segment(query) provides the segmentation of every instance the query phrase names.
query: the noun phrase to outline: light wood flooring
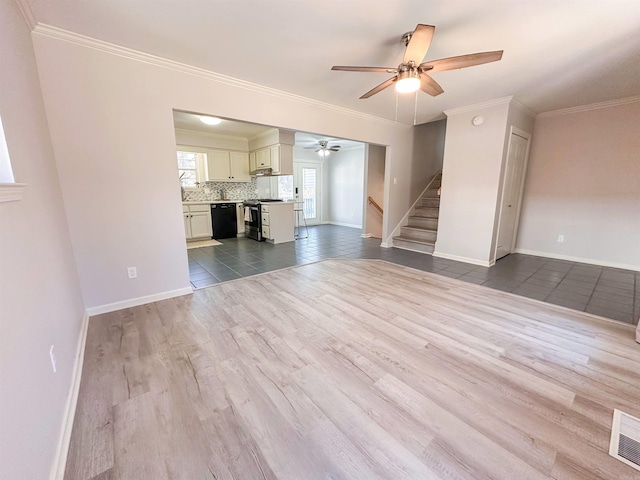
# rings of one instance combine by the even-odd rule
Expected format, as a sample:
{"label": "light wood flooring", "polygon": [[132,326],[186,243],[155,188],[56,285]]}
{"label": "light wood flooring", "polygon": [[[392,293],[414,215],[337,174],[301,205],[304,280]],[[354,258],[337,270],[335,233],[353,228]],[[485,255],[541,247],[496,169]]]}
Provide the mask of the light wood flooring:
{"label": "light wood flooring", "polygon": [[186,296],[95,317],[90,320],[81,387],[65,478],[69,480],[252,479],[368,479],[640,479],[640,473],[607,454],[613,408],[640,417],[640,346],[634,342],[634,327],[448,278],[375,260],[331,260],[220,284]]}

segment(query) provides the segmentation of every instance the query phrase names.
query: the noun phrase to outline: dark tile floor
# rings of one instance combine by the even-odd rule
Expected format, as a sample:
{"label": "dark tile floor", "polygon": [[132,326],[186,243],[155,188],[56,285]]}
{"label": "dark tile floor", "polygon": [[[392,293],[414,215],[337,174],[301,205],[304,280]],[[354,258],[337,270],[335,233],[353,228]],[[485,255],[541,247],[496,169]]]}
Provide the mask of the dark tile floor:
{"label": "dark tile floor", "polygon": [[188,250],[191,283],[197,289],[221,282],[329,258],[365,258],[380,259],[508,292],[634,324],[638,323],[640,315],[640,272],[631,271],[519,254],[512,254],[499,260],[493,267],[487,268],[394,248],[381,248],[379,239],[360,237],[360,230],[329,225],[309,227],[309,237],[285,244],[274,245],[243,238],[221,240],[222,245]]}

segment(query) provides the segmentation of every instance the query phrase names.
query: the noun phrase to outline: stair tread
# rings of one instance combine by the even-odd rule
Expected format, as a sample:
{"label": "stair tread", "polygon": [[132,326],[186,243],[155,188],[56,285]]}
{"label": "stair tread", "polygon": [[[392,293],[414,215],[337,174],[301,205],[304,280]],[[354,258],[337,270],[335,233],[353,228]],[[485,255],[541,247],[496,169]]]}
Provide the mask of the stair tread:
{"label": "stair tread", "polygon": [[419,231],[422,232],[437,233],[437,230],[432,229],[428,228],[424,228],[415,226],[407,226],[409,225],[401,227],[401,228]]}
{"label": "stair tread", "polygon": [[409,242],[414,243],[429,245],[435,245],[435,243],[413,238],[402,236],[404,235],[400,235],[392,238],[396,239]]}

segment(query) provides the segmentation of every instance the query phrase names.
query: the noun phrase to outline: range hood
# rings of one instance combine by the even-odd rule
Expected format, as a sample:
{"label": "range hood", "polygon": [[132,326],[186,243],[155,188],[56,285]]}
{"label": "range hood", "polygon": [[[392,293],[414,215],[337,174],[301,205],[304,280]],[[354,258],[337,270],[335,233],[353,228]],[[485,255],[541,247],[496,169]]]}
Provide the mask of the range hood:
{"label": "range hood", "polygon": [[266,168],[258,170],[257,170],[251,174],[257,177],[260,176],[272,176],[272,168]]}

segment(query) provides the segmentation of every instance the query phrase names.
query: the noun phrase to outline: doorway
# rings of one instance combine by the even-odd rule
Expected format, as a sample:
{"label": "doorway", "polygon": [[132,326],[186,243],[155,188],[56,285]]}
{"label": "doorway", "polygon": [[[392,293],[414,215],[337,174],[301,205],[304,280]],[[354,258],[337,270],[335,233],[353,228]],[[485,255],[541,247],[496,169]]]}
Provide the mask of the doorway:
{"label": "doorway", "polygon": [[529,134],[512,127],[508,150],[507,163],[504,175],[502,199],[501,203],[496,250],[496,260],[510,254],[514,250],[515,244],[525,177],[530,138]]}
{"label": "doorway", "polygon": [[293,178],[294,192],[294,201],[302,206],[307,225],[316,225],[321,223],[322,214],[321,201],[320,203],[322,188],[322,168],[321,164],[312,162],[296,161],[294,164],[294,174]]}

